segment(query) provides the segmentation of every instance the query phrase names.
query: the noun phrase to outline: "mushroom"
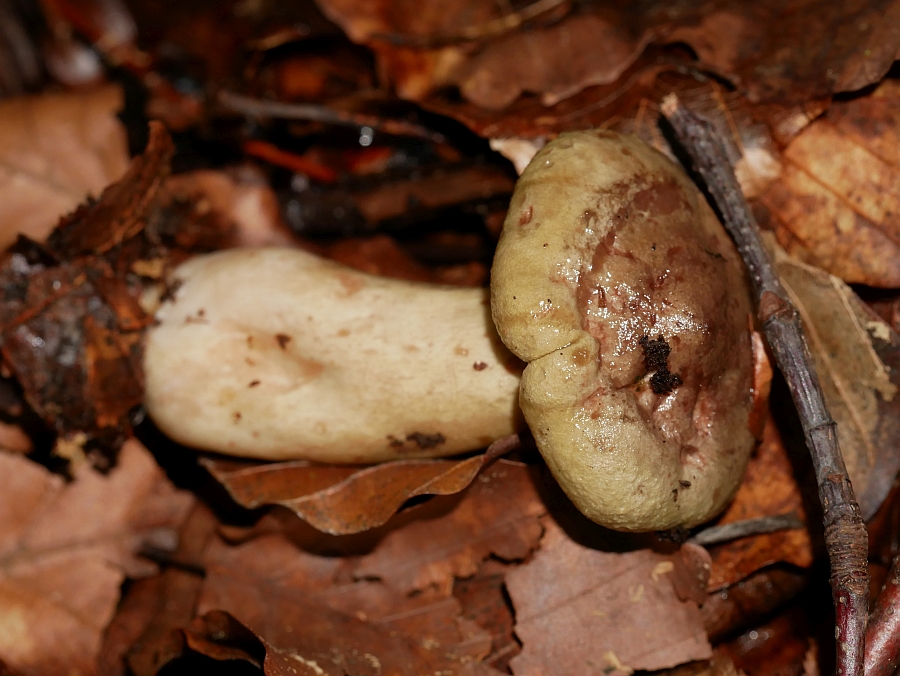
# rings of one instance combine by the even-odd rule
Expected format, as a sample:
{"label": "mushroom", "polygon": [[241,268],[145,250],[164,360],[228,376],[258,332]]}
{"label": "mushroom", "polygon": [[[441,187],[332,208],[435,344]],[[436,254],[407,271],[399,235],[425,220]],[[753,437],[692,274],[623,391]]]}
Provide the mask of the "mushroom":
{"label": "mushroom", "polygon": [[487,289],[444,287],[370,276],[299,250],[266,248],[229,250],[193,258],[176,269],[170,298],[157,312],[158,325],[149,331],[145,348],[146,408],[157,425],[174,440],[200,448],[248,457],[347,463],[375,462],[402,457],[442,456],[482,447],[515,431],[521,363],[504,348],[491,324]]}
{"label": "mushroom", "polygon": [[517,184],[494,261],[491,292],[494,332],[485,290],[442,287],[370,276],[295,249],[231,250],[194,258],[176,269],[171,299],[162,305],[145,347],[146,406],[157,425],[174,439],[196,447],[249,457],[350,463],[446,455],[481,447],[515,431],[519,406],[550,469],[577,507],[594,521],[619,530],[642,531],[694,526],[717,514],[735,492],[754,444],[750,416],[755,403],[753,373],[762,351],[751,351],[751,304],[743,267],[733,246],[698,190],[675,164],[636,139],[602,131],[565,133],[538,153]]}
{"label": "mushroom", "polygon": [[525,418],[552,473],[578,508],[590,519],[609,527],[630,532],[697,526],[719,512],[736,491],[755,442],[748,423],[753,401],[751,303],[743,266],[735,248],[698,190],[677,166],[639,140],[605,131],[565,133],[539,151],[518,181],[494,259],[491,288],[493,318],[504,344],[526,363],[518,399]]}

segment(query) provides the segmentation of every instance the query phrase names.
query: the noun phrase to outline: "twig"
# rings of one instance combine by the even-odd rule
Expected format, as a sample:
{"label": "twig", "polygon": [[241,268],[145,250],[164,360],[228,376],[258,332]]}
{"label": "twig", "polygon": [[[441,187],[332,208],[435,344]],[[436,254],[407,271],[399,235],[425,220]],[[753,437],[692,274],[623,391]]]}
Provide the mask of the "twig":
{"label": "twig", "polygon": [[900,662],[900,555],[894,558],[885,584],[878,598],[876,606],[871,616],[868,629],[866,633],[865,668],[864,672],[866,676],[893,676]]}
{"label": "twig", "polygon": [[837,673],[841,676],[862,676],[864,644],[867,616],[868,575],[867,570],[867,535],[839,447],[835,423],[828,412],[799,318],[779,280],[760,238],[758,227],[734,175],[724,149],[710,123],[697,117],[682,105],[675,94],[669,94],[660,107],[702,177],[749,271],[758,303],[758,316],[779,367],[786,380],[803,427],[816,475],[820,501],[823,508],[826,545],[831,563],[831,581],[836,617]]}
{"label": "twig", "polygon": [[376,116],[335,110],[324,105],[287,103],[263,99],[257,99],[222,90],[218,95],[218,104],[227,109],[251,117],[273,118],[314,121],[341,126],[354,127],[362,129],[367,127],[372,130],[394,135],[421,138],[437,143],[445,141],[444,136],[413,123],[400,120],[384,119]]}
{"label": "twig", "polygon": [[392,33],[377,33],[370,35],[372,39],[385,41],[395,46],[409,46],[421,48],[435,48],[446,45],[489,38],[495,38],[518,28],[526,22],[556,9],[562,5],[568,4],[570,0],[539,0],[519,10],[488,21],[484,23],[466,27],[454,33],[422,36]]}
{"label": "twig", "polygon": [[785,514],[748,519],[720,525],[712,526],[699,532],[687,541],[702,546],[721,543],[740,538],[786,530],[802,528],[804,524],[795,511]]}

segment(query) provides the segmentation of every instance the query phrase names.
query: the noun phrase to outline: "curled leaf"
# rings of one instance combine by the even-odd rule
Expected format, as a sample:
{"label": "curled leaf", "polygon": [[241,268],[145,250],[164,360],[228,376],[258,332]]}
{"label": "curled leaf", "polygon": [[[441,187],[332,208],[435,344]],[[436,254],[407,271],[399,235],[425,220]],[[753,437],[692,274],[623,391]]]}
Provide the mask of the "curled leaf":
{"label": "curled leaf", "polygon": [[900,399],[897,395],[900,371],[888,369],[875,347],[877,342],[884,356],[897,360],[900,339],[887,324],[872,314],[850,288],[839,279],[820,269],[795,261],[779,250],[776,254],[776,266],[783,283],[802,318],[810,348],[830,413],[838,425],[838,438],[852,483],[864,518],[870,519],[886,496],[900,466],[900,455],[896,451],[900,435]]}
{"label": "curled leaf", "polygon": [[362,468],[352,466],[318,465],[303,461],[250,465],[235,461],[204,459],[200,461],[239,504],[251,509],[264,505],[282,505],[317,529],[334,535],[356,533],[382,525],[409,499],[423,495],[447,495],[459,492],[468,486],[483,467],[499,455],[513,449],[518,443],[518,437],[507,437],[494,443],[485,454],[461,460],[400,460]]}

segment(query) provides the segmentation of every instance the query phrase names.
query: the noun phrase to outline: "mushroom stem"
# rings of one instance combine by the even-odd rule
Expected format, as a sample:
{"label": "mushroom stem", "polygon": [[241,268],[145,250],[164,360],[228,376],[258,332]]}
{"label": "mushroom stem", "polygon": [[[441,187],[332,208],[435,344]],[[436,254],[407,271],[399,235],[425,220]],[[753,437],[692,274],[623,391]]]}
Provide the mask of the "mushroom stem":
{"label": "mushroom stem", "polygon": [[193,258],[174,271],[173,297],[158,310],[158,325],[148,333],[145,355],[146,403],[149,414],[166,434],[184,444],[234,455],[270,459],[306,459],[323,462],[366,463],[401,457],[441,456],[479,448],[515,431],[520,370],[518,361],[503,347],[492,326],[487,290],[444,287],[369,276],[297,249],[240,249]]}

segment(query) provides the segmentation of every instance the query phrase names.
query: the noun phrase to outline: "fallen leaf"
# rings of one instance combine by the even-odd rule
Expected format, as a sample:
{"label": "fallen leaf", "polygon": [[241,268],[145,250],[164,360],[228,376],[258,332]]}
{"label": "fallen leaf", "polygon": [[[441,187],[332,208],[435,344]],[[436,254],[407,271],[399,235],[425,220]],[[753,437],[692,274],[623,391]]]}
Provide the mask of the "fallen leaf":
{"label": "fallen leaf", "polygon": [[482,659],[485,664],[501,671],[509,671],[508,662],[519,653],[521,648],[514,636],[514,618],[505,587],[505,577],[516,564],[505,564],[495,559],[489,559],[483,562],[474,576],[456,580],[453,587],[453,596],[460,601],[462,615],[473,622],[491,636],[490,653]]}
{"label": "fallen leaf", "polygon": [[636,122],[634,131],[647,141],[646,131],[661,138],[655,124],[653,108],[668,90],[680,90],[680,85],[697,86],[697,78],[684,75],[684,71],[690,68],[690,61],[676,54],[666,53],[652,46],[647,48],[642,56],[614,81],[605,85],[595,85],[547,107],[536,97],[521,97],[501,111],[490,110],[466,101],[461,101],[436,93],[419,103],[428,110],[456,119],[481,136],[493,139],[519,138],[545,140],[562,132],[595,126],[616,128]]}
{"label": "fallen leaf", "polygon": [[84,464],[77,468],[70,484],[25,458],[0,453],[0,492],[4,497],[0,509],[0,660],[32,676],[61,674],[94,675],[103,632],[114,613],[124,576],[138,577],[154,573],[155,566],[134,556],[146,541],[173,548],[178,526],[189,508],[193,497],[173,488],[150,455],[136,440],[124,445],[117,466],[105,477]]}
{"label": "fallen leaf", "polygon": [[86,201],[61,221],[47,239],[47,247],[61,260],[72,260],[82,256],[102,255],[127,242],[139,234],[148,226],[163,183],[169,173],[174,146],[165,128],[159,122],[151,122],[149,129],[149,139],[144,152],[133,161],[121,179],[106,186],[99,198]]}
{"label": "fallen leaf", "polygon": [[[837,3],[821,0],[811,2],[803,0],[767,1],[721,5],[715,2],[703,4],[687,3],[695,12],[664,36],[668,42],[686,42],[693,48],[703,66],[730,81],[752,101],[771,101],[785,103],[798,103],[844,91],[856,91],[881,79],[888,71],[900,50],[900,31],[896,28],[900,19],[900,4],[895,0]],[[667,11],[670,3],[660,3]]]}
{"label": "fallen leaf", "polygon": [[493,638],[472,616],[463,617],[461,602],[451,594],[455,576],[471,575],[492,552],[504,558],[523,558],[535,546],[542,530],[536,516],[545,510],[531,484],[526,466],[501,460],[462,495],[440,497],[408,511],[380,529],[353,536],[327,536],[296,520],[257,531],[257,536],[233,546],[215,539],[204,554],[203,564],[207,572],[198,606],[200,612],[223,608],[279,646],[291,646],[306,629],[306,613],[315,609],[295,603],[299,600],[366,623],[371,627],[413,640],[431,654],[451,654],[471,661],[490,656]]}
{"label": "fallen leaf", "polygon": [[[562,673],[573,676],[601,673],[629,674],[638,669],[654,670],[672,667],[689,661],[710,659],[711,654],[697,602],[680,600],[672,580],[673,572],[685,564],[679,555],[669,556],[644,549],[623,553],[610,553],[595,550],[571,540],[563,529],[550,520],[544,520],[546,531],[536,556],[507,575],[507,587],[515,608],[516,633],[522,643],[522,652],[510,662],[514,674],[528,676]],[[705,593],[706,574],[697,577],[696,571],[692,577],[698,590]]]}
{"label": "fallen leaf", "polygon": [[[464,97],[478,106],[491,110],[501,110],[526,92],[539,94],[544,105],[551,105],[593,85],[605,85],[615,82],[638,58],[652,36],[650,29],[622,30],[625,14],[611,5],[603,5],[591,13],[572,16],[558,24],[531,31],[506,35],[489,44],[476,55],[469,58],[454,80]],[[384,56],[385,50],[380,49],[378,54]]]}
{"label": "fallen leaf", "polygon": [[732,659],[736,667],[747,670],[752,674],[802,674],[802,676],[819,676],[816,638],[812,638],[813,630],[809,617],[801,608],[795,606],[787,611],[750,630],[720,646],[719,650]]}
{"label": "fallen leaf", "polygon": [[[829,412],[838,425],[838,439],[864,520],[870,518],[887,495],[900,466],[900,456],[895,450],[900,434],[900,399],[897,395],[900,376],[896,364],[900,339],[885,322],[870,312],[850,288],[839,279],[819,269],[793,260],[782,251],[776,251],[776,268],[801,317]],[[876,343],[894,359],[893,370],[884,363],[875,348]]]}
{"label": "fallen leaf", "polygon": [[6,248],[21,233],[35,240],[43,240],[51,231],[61,216],[73,210],[89,195],[97,196],[109,184],[119,179],[128,168],[128,147],[124,129],[115,114],[123,107],[123,95],[117,87],[106,87],[93,92],[74,94],[45,94],[41,96],[9,99],[0,102],[0,224],[0,249]]}
{"label": "fallen leaf", "polygon": [[[734,499],[716,524],[733,523],[759,517],[795,513],[805,520],[802,494],[774,420],[770,416],[765,425],[762,441],[750,461],[743,480]],[[712,563],[709,587],[712,592],[741,581],[756,571],[770,564],[782,562],[801,567],[809,567],[814,559],[811,539],[806,527],[746,537],[726,543],[709,547]]]}
{"label": "fallen leaf", "polygon": [[[497,110],[513,102],[523,92],[537,93],[548,106],[591,85],[612,83],[636,61],[645,45],[688,44],[698,57],[698,66],[734,84],[749,100],[794,104],[844,91],[860,89],[884,77],[900,49],[900,33],[895,27],[900,16],[900,4],[896,0],[862,3],[800,2],[762,2],[723,6],[715,2],[653,2],[621,9],[605,4],[573,8],[567,3],[537,2],[516,6],[500,6],[484,0],[461,0],[436,12],[424,12],[419,8],[403,11],[394,3],[357,3],[346,0],[318,0],[323,12],[345,30],[352,40],[369,45],[379,58],[379,70],[390,77],[400,97],[421,101],[440,88],[456,84],[466,98],[480,107]],[[478,27],[490,24],[503,25],[503,31],[488,32]],[[538,16],[557,19],[537,24]]]}
{"label": "fallen leaf", "polygon": [[[179,529],[178,546],[173,552],[164,552],[163,562],[170,563],[157,576],[132,582],[107,630],[101,655],[101,676],[123,676],[127,673],[137,676],[154,676],[162,665],[180,650],[180,646],[172,644],[170,634],[173,629],[187,626],[193,618],[203,582],[203,571],[196,562],[200,562],[219,523],[209,508],[202,503],[196,503]],[[160,553],[145,547],[147,555]]]}
{"label": "fallen leaf", "polygon": [[800,593],[809,583],[809,573],[787,566],[772,566],[746,577],[739,583],[724,589],[712,591],[701,609],[704,626],[711,642],[718,643],[723,639],[751,626],[770,616],[772,612]]}
{"label": "fallen leaf", "polygon": [[[241,660],[262,668],[266,676],[368,676],[385,673],[401,676],[416,676],[423,673],[456,674],[463,676],[486,676],[500,674],[477,663],[452,661],[447,658],[433,657],[417,646],[405,644],[402,638],[372,632],[364,623],[350,618],[334,619],[326,610],[323,617],[309,617],[310,633],[286,645],[265,635],[251,630],[227,612],[211,611],[196,620],[189,630],[180,632],[186,648],[217,660]],[[349,632],[349,636],[343,634],[325,635],[331,621],[336,631]]]}
{"label": "fallen leaf", "polygon": [[782,246],[793,256],[822,268],[846,281],[880,287],[898,287],[900,283],[900,175],[900,80],[886,79],[868,95],[833,103],[824,116],[814,122],[794,139],[783,151],[783,173],[758,198],[756,210],[761,225],[775,232]]}
{"label": "fallen leaf", "polygon": [[321,531],[335,535],[361,532],[382,525],[409,499],[423,495],[447,495],[457,493],[467,487],[487,463],[513,447],[509,443],[518,443],[517,438],[497,441],[487,453],[462,460],[397,460],[363,468],[343,465],[319,465],[303,461],[260,464],[205,458],[200,461],[239,504],[251,509],[264,505],[281,505]]}
{"label": "fallen leaf", "polygon": [[[319,676],[318,665],[305,660],[298,655],[294,654],[296,665],[289,664],[290,657],[254,634],[229,614],[222,611],[212,611],[192,621],[189,629],[173,631],[169,642],[178,646],[178,653],[190,651],[220,661],[241,660],[258,668],[262,667],[267,676],[285,676],[297,674],[313,676]],[[174,653],[166,656],[166,664],[182,655]]]}
{"label": "fallen leaf", "polygon": [[661,100],[672,91],[693,111],[709,121],[725,142],[727,153],[735,168],[740,185],[748,198],[757,196],[782,174],[780,147],[790,141],[826,107],[828,101],[807,101],[801,106],[753,105],[736,91],[731,91],[713,79],[692,72],[690,63],[674,54],[651,49],[615,82],[609,85],[589,88],[548,108],[533,98],[521,98],[499,114],[474,105],[435,96],[423,102],[423,107],[459,120],[481,135],[489,137],[492,147],[513,162],[519,174],[547,140],[562,132],[592,127],[602,127],[637,136],[673,160],[677,159],[658,124]]}
{"label": "fallen leaf", "polygon": [[393,588],[403,592],[425,589],[432,586],[450,593],[454,577],[462,578],[475,574],[481,561],[491,555],[504,560],[524,559],[536,546],[543,532],[539,518],[546,510],[534,484],[528,466],[500,459],[477,478],[449,512],[430,518],[420,518],[386,534],[375,551],[360,558],[353,573],[358,577],[377,577]]}
{"label": "fallen leaf", "polygon": [[[344,664],[352,674],[363,651],[377,656],[384,669],[401,669],[408,660],[437,660],[431,670],[481,658],[490,651],[490,636],[460,616],[460,603],[451,596],[436,593],[408,596],[391,589],[376,579],[355,580],[351,577],[352,561],[305,549],[281,534],[270,534],[232,547],[216,539],[204,555],[207,573],[198,605],[200,614],[217,608],[226,610],[271,642],[283,648],[300,649],[305,656],[318,660],[324,655],[337,656],[335,664]],[[327,535],[321,543],[328,550]]]}

